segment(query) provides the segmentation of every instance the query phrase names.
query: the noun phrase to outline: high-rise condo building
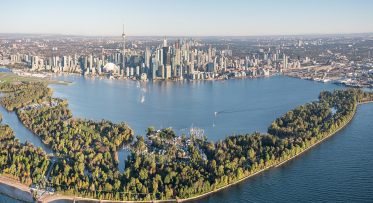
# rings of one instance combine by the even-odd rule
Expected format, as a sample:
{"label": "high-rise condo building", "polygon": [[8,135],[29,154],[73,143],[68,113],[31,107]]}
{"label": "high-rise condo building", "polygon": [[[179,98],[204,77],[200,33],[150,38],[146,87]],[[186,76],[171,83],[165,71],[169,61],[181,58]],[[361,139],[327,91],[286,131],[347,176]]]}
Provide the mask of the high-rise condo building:
{"label": "high-rise condo building", "polygon": [[163,49],[163,63],[166,67],[167,64],[170,64],[168,57],[168,53],[167,55],[168,52],[167,41],[166,37],[164,40]]}
{"label": "high-rise condo building", "polygon": [[[122,62],[122,69],[125,70],[125,55],[126,57],[125,48],[125,26],[123,21],[123,35],[122,33],[123,41],[123,47]],[[119,70],[118,73],[119,75]]]}

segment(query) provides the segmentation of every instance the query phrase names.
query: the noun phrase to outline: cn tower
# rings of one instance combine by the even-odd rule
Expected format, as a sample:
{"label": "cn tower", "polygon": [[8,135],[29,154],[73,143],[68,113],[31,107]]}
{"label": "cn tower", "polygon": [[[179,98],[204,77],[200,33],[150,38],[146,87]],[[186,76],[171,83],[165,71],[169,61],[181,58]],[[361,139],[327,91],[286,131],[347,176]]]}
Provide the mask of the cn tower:
{"label": "cn tower", "polygon": [[[125,32],[124,28],[125,24],[124,26],[124,19],[123,21],[123,35],[122,33],[123,41],[123,60],[122,65],[123,71],[127,71],[125,69]],[[119,72],[118,73],[119,75]]]}

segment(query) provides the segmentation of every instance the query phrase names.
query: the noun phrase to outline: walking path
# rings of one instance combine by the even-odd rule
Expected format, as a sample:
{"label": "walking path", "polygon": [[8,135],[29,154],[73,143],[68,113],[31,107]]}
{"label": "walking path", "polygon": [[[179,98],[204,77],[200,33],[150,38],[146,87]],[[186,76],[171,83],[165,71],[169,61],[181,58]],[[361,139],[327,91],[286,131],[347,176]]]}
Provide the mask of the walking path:
{"label": "walking path", "polygon": [[1,77],[0,75],[0,79],[8,75],[8,73],[3,74]]}

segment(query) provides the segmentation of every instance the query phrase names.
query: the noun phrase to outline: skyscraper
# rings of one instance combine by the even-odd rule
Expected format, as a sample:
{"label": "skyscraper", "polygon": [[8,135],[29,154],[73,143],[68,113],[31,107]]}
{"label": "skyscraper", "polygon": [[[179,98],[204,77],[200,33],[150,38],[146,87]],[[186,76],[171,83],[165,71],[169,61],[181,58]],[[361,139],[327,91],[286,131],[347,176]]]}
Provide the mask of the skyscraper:
{"label": "skyscraper", "polygon": [[165,77],[166,79],[171,78],[171,65],[166,65],[165,69],[166,71],[166,75],[165,73],[166,76]]}
{"label": "skyscraper", "polygon": [[90,70],[92,70],[92,65],[93,61],[92,56],[91,54],[89,61],[90,65],[89,64]]}
{"label": "skyscraper", "polygon": [[63,63],[63,67],[67,67],[67,57],[65,56],[64,55],[62,59]]}
{"label": "skyscraper", "polygon": [[155,79],[157,74],[156,75],[157,71],[157,62],[155,56],[153,55],[151,59],[151,78],[154,80]]}
{"label": "skyscraper", "polygon": [[164,64],[161,64],[160,66],[160,70],[158,72],[159,77],[164,78],[165,76],[165,72],[164,67],[165,69]]}
{"label": "skyscraper", "polygon": [[208,72],[213,72],[214,70],[214,63],[213,62],[209,62],[208,65]]}
{"label": "skyscraper", "polygon": [[88,66],[87,65],[87,61],[88,57],[86,55],[84,58],[84,70],[85,72]]}
{"label": "skyscraper", "polygon": [[285,54],[283,54],[283,69],[286,69],[287,67],[287,58]]}
{"label": "skyscraper", "polygon": [[250,60],[249,56],[246,56],[245,59],[245,68],[248,69],[249,67]]}
{"label": "skyscraper", "polygon": [[[125,33],[124,26],[125,26],[123,21],[123,35],[122,33],[123,41],[123,50],[122,65],[122,69],[125,70]],[[119,71],[118,72],[119,74]]]}
{"label": "skyscraper", "polygon": [[166,67],[168,60],[168,56],[167,52],[168,53],[167,41],[166,37],[164,40],[163,49],[163,63]]}
{"label": "skyscraper", "polygon": [[69,54],[67,64],[70,68],[72,66],[71,63],[71,56]]}

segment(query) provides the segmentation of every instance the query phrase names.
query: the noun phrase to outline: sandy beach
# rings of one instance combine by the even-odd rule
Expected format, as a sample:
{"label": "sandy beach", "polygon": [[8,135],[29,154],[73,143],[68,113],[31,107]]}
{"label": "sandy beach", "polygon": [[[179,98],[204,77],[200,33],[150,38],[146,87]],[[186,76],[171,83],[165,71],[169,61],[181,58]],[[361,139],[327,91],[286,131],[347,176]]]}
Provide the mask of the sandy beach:
{"label": "sandy beach", "polygon": [[23,185],[17,181],[11,179],[4,176],[0,175],[0,190],[2,193],[17,199],[22,200],[25,202],[34,202],[34,200],[32,194],[27,186]]}

